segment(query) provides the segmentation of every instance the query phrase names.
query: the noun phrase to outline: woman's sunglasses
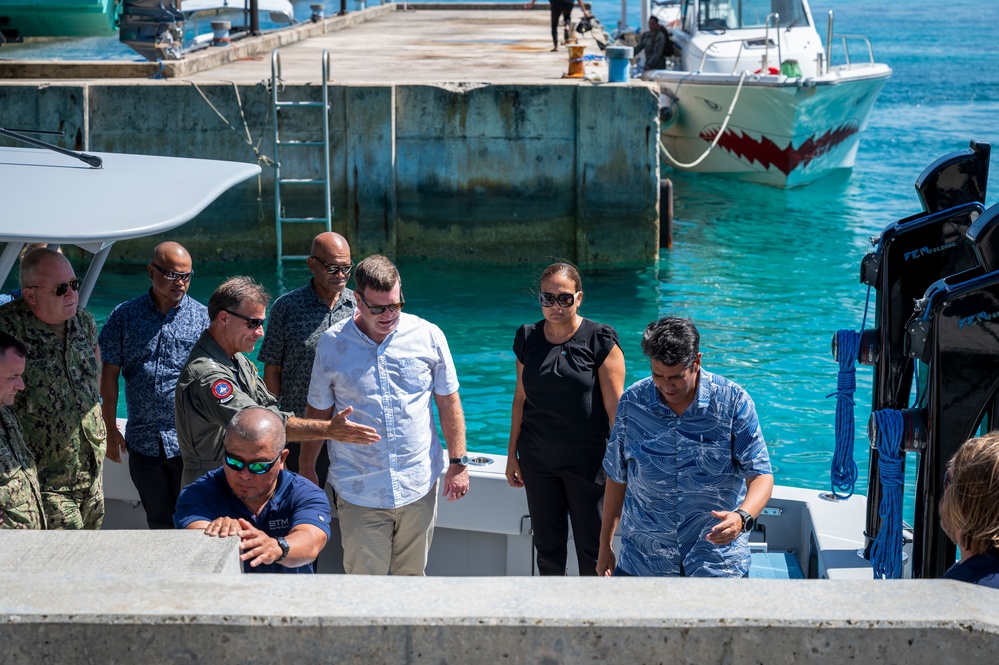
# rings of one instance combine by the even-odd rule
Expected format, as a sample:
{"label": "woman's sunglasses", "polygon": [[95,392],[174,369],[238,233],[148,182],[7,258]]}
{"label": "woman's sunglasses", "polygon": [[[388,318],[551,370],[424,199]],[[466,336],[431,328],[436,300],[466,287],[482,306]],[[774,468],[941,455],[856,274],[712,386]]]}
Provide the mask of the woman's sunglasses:
{"label": "woman's sunglasses", "polygon": [[543,292],[539,294],[539,300],[542,307],[549,308],[553,306],[557,302],[559,306],[564,308],[571,307],[575,301],[575,294],[571,293],[564,293],[560,294],[546,293]]}
{"label": "woman's sunglasses", "polygon": [[280,458],[281,453],[269,462],[245,462],[234,457],[227,453],[224,456],[224,461],[227,466],[237,472],[241,472],[246,467],[253,475],[263,475],[270,471]]}

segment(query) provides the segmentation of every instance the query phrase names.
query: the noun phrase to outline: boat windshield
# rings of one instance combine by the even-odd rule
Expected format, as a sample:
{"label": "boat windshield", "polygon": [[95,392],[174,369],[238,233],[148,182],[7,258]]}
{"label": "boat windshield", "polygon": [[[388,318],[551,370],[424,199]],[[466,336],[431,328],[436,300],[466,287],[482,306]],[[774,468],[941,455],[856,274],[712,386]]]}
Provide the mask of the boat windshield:
{"label": "boat windshield", "polygon": [[752,28],[761,28],[765,26],[768,14],[779,14],[779,26],[784,27],[807,25],[808,21],[802,0],[698,0],[685,0],[683,9],[684,25],[689,27],[693,22],[695,10],[698,29],[702,31],[719,31]]}

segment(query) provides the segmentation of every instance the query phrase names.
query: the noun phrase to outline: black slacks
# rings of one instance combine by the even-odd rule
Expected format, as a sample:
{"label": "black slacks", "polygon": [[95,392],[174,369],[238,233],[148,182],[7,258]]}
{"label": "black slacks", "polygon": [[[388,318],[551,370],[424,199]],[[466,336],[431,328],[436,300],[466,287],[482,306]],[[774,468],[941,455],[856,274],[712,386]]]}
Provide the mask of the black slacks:
{"label": "black slacks", "polygon": [[183,462],[180,456],[170,458],[166,457],[161,444],[160,456],[154,457],[140,454],[130,450],[127,455],[130,476],[138,492],[146,514],[148,527],[152,529],[174,529],[173,517],[181,487],[181,480],[183,469]]}

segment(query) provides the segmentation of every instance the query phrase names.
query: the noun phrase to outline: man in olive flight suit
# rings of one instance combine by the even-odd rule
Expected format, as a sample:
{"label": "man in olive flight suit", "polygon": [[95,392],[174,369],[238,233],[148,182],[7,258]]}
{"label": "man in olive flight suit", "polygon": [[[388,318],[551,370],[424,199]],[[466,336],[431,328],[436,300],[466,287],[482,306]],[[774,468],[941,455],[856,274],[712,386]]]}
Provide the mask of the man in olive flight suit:
{"label": "man in olive flight suit", "polygon": [[209,326],[193,349],[179,377],[175,399],[177,431],[184,466],[182,485],[187,486],[206,472],[221,467],[224,450],[223,440],[225,428],[236,413],[250,406],[261,406],[276,413],[285,423],[287,439],[302,441],[332,438],[357,444],[370,444],[380,439],[375,429],[348,421],[349,409],[342,411],[329,420],[306,420],[277,409],[278,399],[268,391],[252,362],[242,354],[252,352],[256,343],[262,336],[269,296],[263,287],[249,277],[240,276],[231,278],[218,287],[208,301]]}

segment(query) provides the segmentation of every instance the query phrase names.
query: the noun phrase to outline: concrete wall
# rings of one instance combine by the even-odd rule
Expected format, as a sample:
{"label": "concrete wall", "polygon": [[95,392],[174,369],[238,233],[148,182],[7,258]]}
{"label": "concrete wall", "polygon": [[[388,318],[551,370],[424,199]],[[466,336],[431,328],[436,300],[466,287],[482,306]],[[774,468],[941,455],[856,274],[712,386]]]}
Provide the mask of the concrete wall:
{"label": "concrete wall", "polygon": [[329,575],[318,576],[169,574],[137,576],[126,574],[69,575],[53,572],[46,575],[0,574],[0,638],[4,662],[21,663],[349,663],[623,663],[835,663],[963,664],[990,661],[999,645],[995,590],[952,581],[849,582],[679,579],[491,578],[400,578]]}
{"label": "concrete wall", "polygon": [[[475,84],[331,86],[331,155],[334,228],[348,237],[357,256],[380,252],[392,255],[512,262],[563,256],[584,264],[643,263],[656,259],[658,248],[658,99],[648,85],[559,83],[550,85],[479,85]],[[259,182],[247,182],[233,189],[175,236],[201,257],[224,259],[266,258],[274,255],[274,184],[271,95],[264,85],[203,84],[153,81],[122,84],[57,83],[42,85],[0,84],[3,126],[66,130],[60,145],[95,151],[114,151],[261,162],[264,172]],[[282,177],[315,177],[321,172],[321,148],[281,149]],[[321,137],[320,110],[282,110],[282,138]],[[321,190],[282,190],[287,215],[322,215]],[[121,244],[112,251],[111,260],[144,260],[156,239]],[[285,253],[302,253],[318,228],[298,227],[286,233]],[[321,100],[320,86],[288,86],[281,98]],[[163,183],[163,196],[170,196],[170,183]]]}

